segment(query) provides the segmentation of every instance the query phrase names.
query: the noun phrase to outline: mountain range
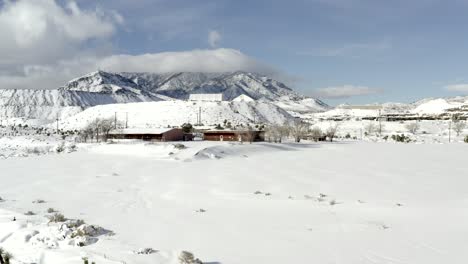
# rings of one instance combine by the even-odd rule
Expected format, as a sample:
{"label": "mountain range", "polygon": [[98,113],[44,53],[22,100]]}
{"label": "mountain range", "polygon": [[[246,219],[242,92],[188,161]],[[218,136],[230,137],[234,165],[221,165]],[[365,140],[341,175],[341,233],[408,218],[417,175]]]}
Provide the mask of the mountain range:
{"label": "mountain range", "polygon": [[146,73],[113,73],[102,71],[96,71],[72,80],[57,89],[39,90],[0,89],[0,115],[4,117],[21,117],[27,119],[38,119],[51,122],[57,118],[65,118],[97,105],[178,100],[184,100],[194,93],[222,93],[225,101],[230,101],[241,95],[245,95],[255,100],[273,104],[288,111],[307,112],[323,111],[329,108],[326,104],[319,100],[303,96],[297,93],[283,83],[259,74],[244,72],[220,73],[190,73],[186,72],[162,74]]}

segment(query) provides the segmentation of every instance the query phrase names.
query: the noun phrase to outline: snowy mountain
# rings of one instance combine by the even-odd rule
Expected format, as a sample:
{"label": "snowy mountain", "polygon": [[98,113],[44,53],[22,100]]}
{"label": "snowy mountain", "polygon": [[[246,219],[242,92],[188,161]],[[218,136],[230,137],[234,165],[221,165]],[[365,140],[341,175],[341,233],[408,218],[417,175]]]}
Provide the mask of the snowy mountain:
{"label": "snowy mountain", "polygon": [[157,101],[162,100],[160,96],[141,90],[139,86],[132,81],[118,75],[98,71],[73,80],[68,83],[63,87],[57,89],[45,90],[28,90],[6,89],[0,89],[0,116],[5,117],[21,117],[29,119],[43,119],[45,122],[57,119],[57,117],[62,118],[75,114],[89,107],[106,104]]}
{"label": "snowy mountain", "polygon": [[326,104],[319,100],[300,95],[284,84],[268,77],[259,74],[243,72],[223,73],[194,73],[182,72],[180,73],[161,74],[145,73],[121,73],[121,75],[130,79],[141,86],[147,91],[164,95],[180,99],[187,99],[191,93],[222,93],[224,100],[233,100],[241,95],[245,95],[253,99],[273,102],[288,111],[299,112],[314,112],[323,111],[329,108]]}
{"label": "snowy mountain", "polygon": [[29,119],[39,119],[49,122],[58,117],[62,119],[82,111],[87,108],[98,105],[168,100],[185,99],[192,93],[222,93],[225,100],[231,100],[244,95],[256,100],[272,103],[288,111],[297,112],[317,112],[329,108],[326,104],[318,100],[301,96],[282,83],[267,77],[252,73],[239,72],[229,73],[181,73],[163,74],[141,73],[112,73],[101,71],[96,71],[70,81],[61,88],[48,90],[16,90],[0,89],[0,115],[4,117],[19,117]]}

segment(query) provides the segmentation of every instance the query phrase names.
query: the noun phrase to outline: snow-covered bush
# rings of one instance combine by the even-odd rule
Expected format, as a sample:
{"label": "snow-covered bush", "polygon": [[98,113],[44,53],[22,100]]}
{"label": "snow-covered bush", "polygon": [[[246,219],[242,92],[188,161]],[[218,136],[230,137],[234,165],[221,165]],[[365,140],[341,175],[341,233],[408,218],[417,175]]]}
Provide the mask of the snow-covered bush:
{"label": "snow-covered bush", "polygon": [[187,147],[183,144],[179,143],[175,144],[174,145],[175,148],[181,150],[179,149],[184,149]]}
{"label": "snow-covered bush", "polygon": [[182,251],[180,255],[179,256],[179,263],[182,264],[203,264],[203,262],[198,259],[195,259],[194,254],[190,252],[186,251]]}
{"label": "snow-covered bush", "polygon": [[7,252],[2,248],[0,248],[0,263],[9,264],[10,264],[10,260],[13,258],[11,254],[8,252]]}
{"label": "snow-covered bush", "polygon": [[47,217],[49,218],[49,222],[53,222],[56,223],[61,222],[65,222],[67,219],[63,216],[65,215],[58,213],[57,213],[53,214],[54,215]]}
{"label": "snow-covered bush", "polygon": [[411,122],[413,123],[409,123],[405,125],[405,127],[410,133],[415,134],[416,134],[416,133],[420,128],[420,124],[417,122]]}
{"label": "snow-covered bush", "polygon": [[407,143],[411,142],[411,139],[407,136],[403,134],[399,135],[398,134],[396,135],[392,135],[391,137],[394,141],[398,142]]}
{"label": "snow-covered bush", "polygon": [[143,255],[147,255],[152,254],[157,252],[157,250],[155,250],[152,248],[141,248],[136,251],[133,252],[136,254]]}
{"label": "snow-covered bush", "polygon": [[453,129],[456,133],[458,137],[461,133],[462,133],[466,126],[465,122],[464,121],[456,120],[458,121],[454,121],[453,128]]}
{"label": "snow-covered bush", "polygon": [[468,143],[468,134],[466,137],[465,135],[464,142],[467,143]]}

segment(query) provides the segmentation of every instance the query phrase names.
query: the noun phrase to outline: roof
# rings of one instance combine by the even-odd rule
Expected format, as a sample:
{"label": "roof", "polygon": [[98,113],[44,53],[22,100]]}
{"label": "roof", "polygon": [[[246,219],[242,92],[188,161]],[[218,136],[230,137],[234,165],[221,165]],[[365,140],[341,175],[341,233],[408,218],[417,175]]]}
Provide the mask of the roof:
{"label": "roof", "polygon": [[254,132],[262,132],[262,130],[209,130],[207,131],[202,132],[205,133],[237,133]]}
{"label": "roof", "polygon": [[169,131],[176,129],[177,128],[130,128],[126,129],[120,129],[111,131],[110,134],[163,134]]}

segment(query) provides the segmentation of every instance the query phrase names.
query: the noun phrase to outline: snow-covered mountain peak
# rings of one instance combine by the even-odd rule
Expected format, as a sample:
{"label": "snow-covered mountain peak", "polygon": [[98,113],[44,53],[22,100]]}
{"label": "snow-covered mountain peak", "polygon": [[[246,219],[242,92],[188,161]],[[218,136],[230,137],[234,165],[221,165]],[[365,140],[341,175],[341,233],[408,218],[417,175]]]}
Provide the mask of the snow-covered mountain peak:
{"label": "snow-covered mountain peak", "polygon": [[142,89],[138,84],[127,78],[115,73],[111,73],[99,70],[69,81],[62,89],[73,91],[78,91],[98,93],[113,93],[126,92],[122,90],[126,90],[133,93],[140,94]]}

